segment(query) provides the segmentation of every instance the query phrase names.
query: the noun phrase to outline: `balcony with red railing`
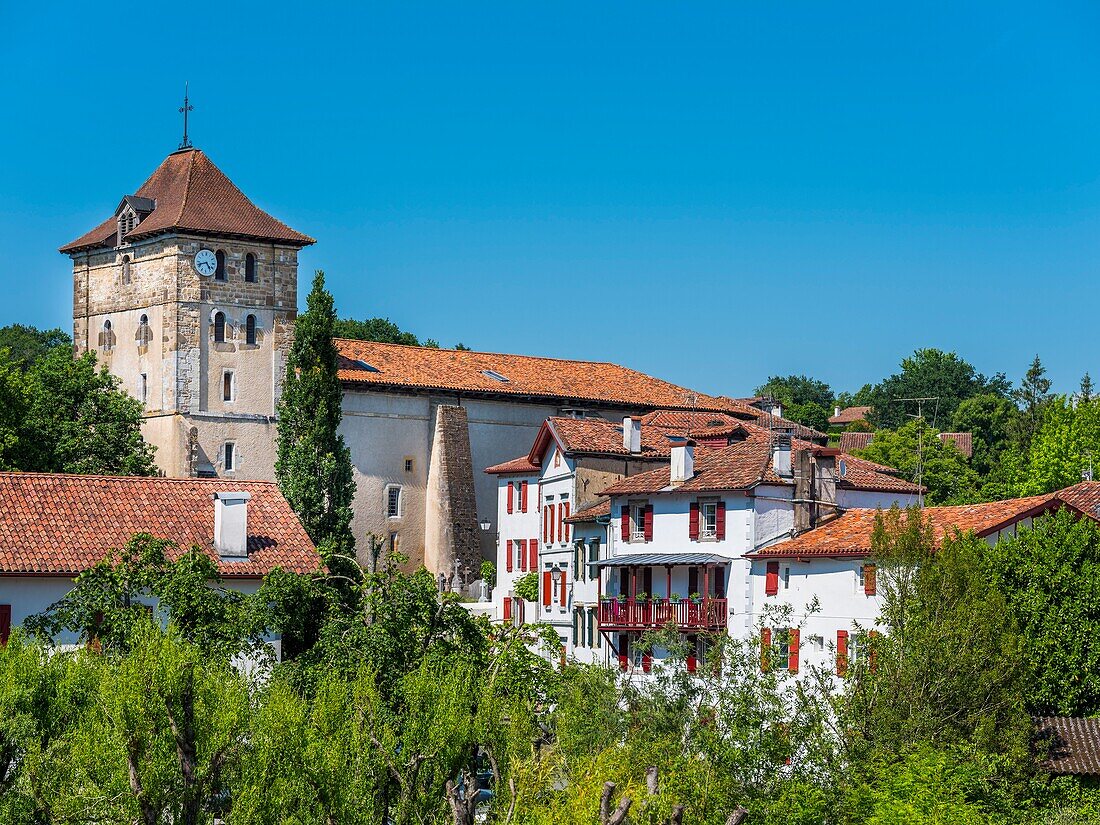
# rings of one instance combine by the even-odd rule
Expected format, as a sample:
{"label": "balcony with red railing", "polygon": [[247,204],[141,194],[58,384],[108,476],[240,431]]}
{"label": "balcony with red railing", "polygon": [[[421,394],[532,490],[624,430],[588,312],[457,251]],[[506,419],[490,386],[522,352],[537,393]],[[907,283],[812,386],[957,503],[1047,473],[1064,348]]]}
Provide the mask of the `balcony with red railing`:
{"label": "balcony with red railing", "polygon": [[684,632],[701,631],[721,631],[727,627],[727,598],[704,598],[697,601],[685,599],[674,601],[667,599],[639,600],[630,599],[605,598],[600,600],[599,613],[599,626],[602,631],[642,631],[672,626]]}

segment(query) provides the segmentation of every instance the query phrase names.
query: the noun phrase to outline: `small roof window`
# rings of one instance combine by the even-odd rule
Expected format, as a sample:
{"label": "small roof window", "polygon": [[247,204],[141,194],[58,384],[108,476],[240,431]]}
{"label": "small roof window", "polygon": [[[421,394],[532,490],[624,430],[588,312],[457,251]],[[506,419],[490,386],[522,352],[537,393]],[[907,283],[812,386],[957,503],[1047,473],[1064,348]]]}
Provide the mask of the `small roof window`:
{"label": "small roof window", "polygon": [[493,380],[503,383],[508,383],[509,379],[501,374],[493,370],[482,370],[481,374]]}
{"label": "small roof window", "polygon": [[378,373],[380,370],[363,360],[357,359],[355,363],[362,369],[366,371]]}

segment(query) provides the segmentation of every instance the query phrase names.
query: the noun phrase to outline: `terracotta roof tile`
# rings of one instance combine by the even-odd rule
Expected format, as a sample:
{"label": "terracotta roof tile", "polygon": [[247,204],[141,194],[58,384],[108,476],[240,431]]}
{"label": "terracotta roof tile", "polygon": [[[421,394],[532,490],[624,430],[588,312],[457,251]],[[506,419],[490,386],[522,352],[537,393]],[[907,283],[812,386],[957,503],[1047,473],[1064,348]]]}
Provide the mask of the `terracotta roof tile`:
{"label": "terracotta roof tile", "polygon": [[534,475],[539,473],[540,466],[531,462],[526,455],[518,458],[488,467],[483,471],[487,474],[501,475],[512,474]]}
{"label": "terracotta roof tile", "polygon": [[[677,492],[692,492],[748,489],[761,483],[789,485],[794,481],[776,476],[772,464],[772,435],[764,428],[746,422],[749,437],[725,447],[696,454],[695,472],[692,478],[675,488]],[[840,489],[861,489],[915,494],[919,489],[917,485],[883,472],[889,468],[842,453],[847,473],[837,482]],[[649,494],[669,490],[670,469],[663,467],[620,480],[602,492],[611,495]],[[819,449],[817,445],[793,438],[792,453],[807,449]]]}
{"label": "terracotta roof tile", "polygon": [[[835,519],[789,540],[778,543],[748,555],[752,558],[779,557],[799,557],[867,556],[871,551],[871,543],[876,517],[881,511],[874,509],[850,509]],[[988,503],[924,508],[923,515],[931,521],[935,543],[940,543],[949,530],[972,531],[979,536],[985,536],[1029,516],[1049,511],[1067,505],[1077,510],[1082,509],[1061,498],[1061,494],[1046,494],[1029,497]]]}
{"label": "terracotta roof tile", "polygon": [[528,356],[430,348],[343,339],[336,340],[341,359],[338,378],[349,388],[388,387],[429,389],[488,395],[523,396],[566,403],[611,405],[632,408],[693,408],[721,411],[730,406],[728,400],[713,398],[615,364]]}
{"label": "terracotta roof tile", "polygon": [[720,399],[730,403],[729,411],[734,414],[753,422],[760,426],[809,441],[823,441],[827,439],[827,434],[785,418],[773,415],[748,403],[749,399],[735,399],[723,397]]}
{"label": "terracotta roof tile", "polygon": [[[128,240],[135,240],[156,234],[177,231],[218,234],[281,242],[294,246],[306,246],[314,243],[313,239],[292,229],[257,207],[198,148],[175,152],[168,156],[136,192],[137,196],[155,201],[155,209],[126,236]],[[118,220],[113,215],[97,227],[58,250],[68,254],[83,249],[115,246]]]}
{"label": "terracotta roof tile", "polygon": [[972,434],[968,432],[940,432],[937,437],[942,441],[948,441],[952,442],[959,453],[968,459],[972,457],[973,449]]}
{"label": "terracotta roof tile", "polygon": [[[300,522],[273,482],[63,475],[28,473],[0,473],[0,574],[76,575],[125,545],[135,533],[144,532],[175,542],[183,552],[197,544],[217,563],[223,578],[259,578],[277,567],[304,574],[318,569],[322,563]],[[214,530],[214,492],[248,492],[248,561],[220,561],[212,545]]]}
{"label": "terracotta roof tile", "polygon": [[1055,495],[1060,499],[1091,516],[1100,518],[1100,481],[1084,481],[1058,491]]}
{"label": "terracotta roof tile", "polygon": [[1049,754],[1041,764],[1050,773],[1065,775],[1100,775],[1100,719],[1091,719],[1068,717],[1037,717],[1035,721],[1037,738],[1049,748]]}
{"label": "terracotta roof tile", "polygon": [[839,445],[839,449],[845,452],[850,452],[866,448],[872,441],[874,434],[873,432],[845,432],[840,435]]}
{"label": "terracotta roof tile", "polygon": [[603,499],[579,510],[566,519],[566,522],[575,524],[593,521],[601,517],[610,516],[611,510],[611,504],[610,499]]}
{"label": "terracotta roof tile", "polygon": [[867,420],[873,409],[871,406],[851,406],[843,409],[837,414],[827,419],[830,425],[847,425],[862,420]]}

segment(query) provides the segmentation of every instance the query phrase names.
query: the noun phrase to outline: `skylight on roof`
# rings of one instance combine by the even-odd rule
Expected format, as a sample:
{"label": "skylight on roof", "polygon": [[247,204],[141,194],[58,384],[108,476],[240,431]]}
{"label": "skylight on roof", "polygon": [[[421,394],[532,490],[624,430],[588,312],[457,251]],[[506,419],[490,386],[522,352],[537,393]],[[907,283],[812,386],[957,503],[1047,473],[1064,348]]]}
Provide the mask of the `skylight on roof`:
{"label": "skylight on roof", "polygon": [[491,379],[503,383],[508,383],[509,379],[501,374],[493,370],[482,370],[480,373]]}
{"label": "skylight on roof", "polygon": [[362,369],[371,372],[380,372],[380,370],[368,363],[360,359],[356,359],[356,364]]}

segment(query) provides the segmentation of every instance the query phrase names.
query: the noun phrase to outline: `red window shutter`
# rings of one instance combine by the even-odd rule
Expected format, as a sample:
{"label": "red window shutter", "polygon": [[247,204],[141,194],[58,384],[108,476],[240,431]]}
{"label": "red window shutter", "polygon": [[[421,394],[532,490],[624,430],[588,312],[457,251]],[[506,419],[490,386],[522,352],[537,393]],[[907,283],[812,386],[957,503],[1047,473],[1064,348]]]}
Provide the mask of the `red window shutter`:
{"label": "red window shutter", "polygon": [[648,654],[644,654],[642,658],[642,667],[644,673],[650,673],[652,666],[652,656]]}
{"label": "red window shutter", "polygon": [[12,609],[11,604],[0,604],[0,645],[6,645],[9,638],[11,629]]}
{"label": "red window shutter", "polygon": [[567,603],[567,590],[565,582],[564,570],[561,574],[561,582],[559,594],[561,607],[566,607]]}
{"label": "red window shutter", "polygon": [[773,596],[778,594],[779,584],[779,561],[767,562],[766,571],[765,595],[769,596]]}
{"label": "red window shutter", "polygon": [[686,661],[687,671],[690,673],[695,673],[697,669],[697,658],[693,655],[688,655]]}
{"label": "red window shutter", "polygon": [[[563,541],[569,541],[570,535],[570,526],[567,522],[563,522]],[[571,510],[570,502],[564,502],[564,518],[568,520]]]}
{"label": "red window shutter", "polygon": [[528,512],[528,490],[529,482],[526,480],[522,480],[520,486],[521,512],[526,513]]}
{"label": "red window shutter", "polygon": [[542,603],[544,607],[550,607],[552,596],[552,590],[551,571],[543,571],[543,584]]}
{"label": "red window shutter", "polygon": [[760,640],[760,664],[762,672],[767,672],[770,670],[771,638],[771,628],[762,628]]}
{"label": "red window shutter", "polygon": [[506,510],[509,514],[513,513],[513,507],[515,486],[513,481],[509,481],[507,487],[507,501]]}
{"label": "red window shutter", "polygon": [[544,516],[543,521],[543,540],[544,544],[549,543],[550,539],[549,536],[550,526],[551,528],[552,508],[550,505],[545,505],[543,512]]}
{"label": "red window shutter", "polygon": [[724,501],[720,500],[717,504],[716,509],[716,539],[720,541],[725,539],[726,506]]}
{"label": "red window shutter", "polygon": [[630,541],[630,536],[631,532],[630,525],[630,511],[628,505],[623,505],[621,509],[621,534],[622,540],[625,544]]}
{"label": "red window shutter", "polygon": [[538,541],[535,539],[530,539],[528,543],[529,566],[530,570],[537,570],[538,566]]}
{"label": "red window shutter", "polygon": [[845,676],[848,666],[848,647],[849,633],[845,630],[837,630],[836,655],[836,672],[838,676]]}
{"label": "red window shutter", "polygon": [[516,546],[518,567],[520,571],[526,571],[527,567],[526,540],[518,540],[515,542]]}
{"label": "red window shutter", "polygon": [[512,540],[506,540],[506,571],[510,573],[513,569],[513,551]]}
{"label": "red window shutter", "polygon": [[504,622],[509,622],[512,618],[512,597],[505,597],[503,604],[503,618]]}
{"label": "red window shutter", "polygon": [[644,540],[647,542],[651,542],[653,538],[653,504],[647,504],[644,509]]}
{"label": "red window shutter", "polygon": [[798,628],[791,628],[788,632],[788,670],[792,673],[797,673],[799,666],[799,640],[800,632]]}
{"label": "red window shutter", "polygon": [[700,525],[699,503],[694,501],[689,503],[689,540],[696,541],[699,539]]}
{"label": "red window shutter", "polygon": [[864,566],[864,583],[865,595],[872,596],[876,594],[877,587],[876,572],[876,566],[873,564],[868,564]]}

